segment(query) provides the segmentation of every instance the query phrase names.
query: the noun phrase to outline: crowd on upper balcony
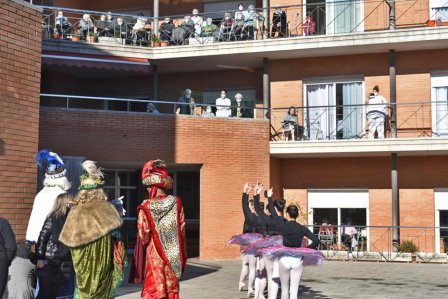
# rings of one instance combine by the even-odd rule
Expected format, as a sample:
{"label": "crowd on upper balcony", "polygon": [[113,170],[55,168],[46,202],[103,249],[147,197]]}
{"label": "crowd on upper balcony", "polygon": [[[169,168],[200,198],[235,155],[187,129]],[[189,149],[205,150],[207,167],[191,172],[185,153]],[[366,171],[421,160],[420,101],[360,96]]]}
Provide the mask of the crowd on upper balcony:
{"label": "crowd on upper balcony", "polygon": [[[196,42],[201,43],[260,39],[268,33],[271,38],[278,37],[288,37],[290,33],[288,27],[287,13],[284,8],[277,6],[272,14],[270,31],[266,26],[265,18],[261,10],[249,5],[246,9],[243,4],[239,3],[236,10],[223,12],[222,17],[217,17],[218,12],[211,15],[200,13],[198,9],[193,9],[191,15],[186,15],[182,18],[178,17],[174,18],[167,17],[159,19],[158,24],[154,23],[154,18],[123,16],[107,13],[96,16],[84,13],[81,18],[72,12],[66,12],[69,17],[65,16],[63,11],[58,11],[54,19],[54,27],[51,15],[44,19],[44,36],[53,38],[70,39],[74,41],[85,40],[92,42],[108,42],[112,38],[119,39],[120,44],[149,46],[150,45],[157,46],[161,44],[166,45],[183,45]],[[315,34],[315,24],[308,16],[303,24],[303,31],[305,35]]]}

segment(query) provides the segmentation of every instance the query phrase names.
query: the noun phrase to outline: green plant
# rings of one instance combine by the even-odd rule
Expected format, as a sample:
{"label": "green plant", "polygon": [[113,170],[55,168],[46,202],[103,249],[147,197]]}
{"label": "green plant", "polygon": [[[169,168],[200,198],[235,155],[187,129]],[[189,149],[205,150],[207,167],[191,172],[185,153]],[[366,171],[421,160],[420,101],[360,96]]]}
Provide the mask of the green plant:
{"label": "green plant", "polygon": [[398,248],[400,252],[409,253],[414,253],[418,251],[419,250],[416,244],[411,240],[405,240],[401,241]]}
{"label": "green plant", "polygon": [[151,42],[161,42],[161,40],[158,36],[154,35],[153,35],[151,40],[153,41]]}
{"label": "green plant", "polygon": [[95,33],[91,31],[88,33],[88,36],[93,37],[95,36]]}

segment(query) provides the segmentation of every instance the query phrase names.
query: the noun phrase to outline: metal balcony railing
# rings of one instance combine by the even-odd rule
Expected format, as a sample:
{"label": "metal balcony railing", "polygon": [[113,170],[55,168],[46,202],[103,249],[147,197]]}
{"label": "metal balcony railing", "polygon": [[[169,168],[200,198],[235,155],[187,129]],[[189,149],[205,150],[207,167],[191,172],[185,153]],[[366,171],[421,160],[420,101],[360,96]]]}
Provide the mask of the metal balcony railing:
{"label": "metal balcony railing", "polygon": [[[446,101],[420,101],[418,102],[404,102],[398,103],[393,107],[389,104],[368,105],[364,104],[352,105],[337,105],[315,106],[280,108],[274,108],[270,110],[271,120],[271,141],[285,141],[330,140],[380,138],[392,138],[392,129],[396,129],[397,137],[448,137],[448,105]],[[396,123],[393,123],[393,114],[396,114]]]}
{"label": "metal balcony railing", "polygon": [[[43,39],[61,39],[127,45],[149,46],[186,45],[264,39],[303,37],[313,35],[329,35],[389,29],[389,3],[385,0],[344,0],[342,1],[329,1],[309,4],[258,8],[251,10],[234,10],[182,15],[162,16],[156,18],[148,16],[137,16],[125,14],[43,6]],[[434,26],[448,25],[448,0],[443,6],[430,7],[427,0],[396,0],[395,21],[397,28]]]}
{"label": "metal balcony railing", "polygon": [[[337,259],[342,260],[400,262],[411,262],[413,252],[416,256],[416,261],[424,263],[431,262],[448,262],[447,258],[448,246],[448,227],[414,226],[373,226],[361,225],[331,226],[333,228],[328,230],[329,224],[325,225],[316,225],[308,226],[320,240],[319,250],[322,250],[327,259]],[[393,228],[398,228],[400,235],[399,245],[395,248],[393,244]]]}

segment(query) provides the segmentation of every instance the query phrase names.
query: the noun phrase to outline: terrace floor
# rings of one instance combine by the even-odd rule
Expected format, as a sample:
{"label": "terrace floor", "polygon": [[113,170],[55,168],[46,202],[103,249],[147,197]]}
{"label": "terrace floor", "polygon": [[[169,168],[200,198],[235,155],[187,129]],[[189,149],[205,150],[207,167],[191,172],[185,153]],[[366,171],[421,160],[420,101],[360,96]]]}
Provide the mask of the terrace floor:
{"label": "terrace floor", "polygon": [[[325,261],[323,265],[318,267],[305,267],[299,291],[299,298],[317,298],[321,299],[358,298],[378,299],[389,298],[448,298],[447,290],[448,286],[446,275],[448,268],[447,264],[439,264],[360,262]],[[237,287],[241,261],[219,261],[207,262],[194,259],[190,259],[188,265],[181,282],[181,299],[217,299],[246,298],[246,292],[238,292]],[[140,286],[124,284],[119,290],[118,298],[126,299],[140,298]]]}

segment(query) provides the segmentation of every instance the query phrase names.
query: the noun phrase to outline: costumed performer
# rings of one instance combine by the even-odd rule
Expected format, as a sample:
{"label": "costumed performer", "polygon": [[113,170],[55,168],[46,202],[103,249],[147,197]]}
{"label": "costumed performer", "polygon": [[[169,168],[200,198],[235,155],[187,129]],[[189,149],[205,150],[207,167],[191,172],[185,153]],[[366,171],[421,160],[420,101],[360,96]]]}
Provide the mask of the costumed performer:
{"label": "costumed performer", "polygon": [[142,184],[148,186],[149,198],[142,203],[137,209],[138,213],[138,234],[136,248],[134,252],[134,262],[131,269],[130,282],[137,283],[144,281],[141,297],[145,299],[179,299],[179,280],[185,268],[187,258],[187,254],[184,211],[180,198],[172,195],[167,195],[166,191],[173,188],[173,180],[169,175],[165,163],[161,160],[152,160],[145,164],[142,171]]}
{"label": "costumed performer", "polygon": [[103,174],[93,161],[87,160],[81,164],[85,172],[80,178],[80,184],[79,191],[72,202],[73,206],[67,218],[59,239],[63,243],[70,248],[74,267],[76,274],[76,280],[75,299],[85,299],[89,298],[106,299],[113,298],[116,290],[122,281],[125,261],[124,247],[120,239],[119,229],[122,224],[122,220],[116,209],[107,199],[107,195],[101,187],[104,185]]}

